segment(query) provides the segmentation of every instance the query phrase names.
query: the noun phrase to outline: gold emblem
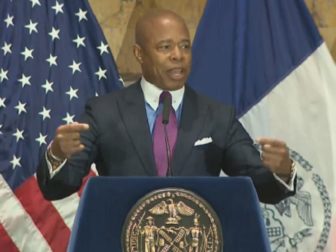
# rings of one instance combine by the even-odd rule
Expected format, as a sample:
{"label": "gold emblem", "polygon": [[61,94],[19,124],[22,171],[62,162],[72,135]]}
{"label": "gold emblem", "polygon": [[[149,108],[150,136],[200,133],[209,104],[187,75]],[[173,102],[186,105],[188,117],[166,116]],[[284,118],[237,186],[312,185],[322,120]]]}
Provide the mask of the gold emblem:
{"label": "gold emblem", "polygon": [[137,202],[128,215],[123,227],[122,240],[123,252],[130,252],[221,252],[223,247],[222,232],[219,219],[214,211],[206,201],[194,193],[185,189],[175,188],[167,188],[154,191],[146,195]]}

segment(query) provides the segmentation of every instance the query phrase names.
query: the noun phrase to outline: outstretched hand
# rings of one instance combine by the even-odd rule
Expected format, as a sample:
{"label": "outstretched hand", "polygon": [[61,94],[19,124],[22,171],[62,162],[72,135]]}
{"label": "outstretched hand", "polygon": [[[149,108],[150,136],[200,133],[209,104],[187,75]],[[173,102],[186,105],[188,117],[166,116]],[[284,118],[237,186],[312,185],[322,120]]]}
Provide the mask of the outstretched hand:
{"label": "outstretched hand", "polygon": [[290,178],[291,173],[292,161],[289,155],[289,151],[286,143],[280,140],[272,138],[261,138],[257,140],[261,147],[261,157],[263,164],[267,167],[274,173],[287,182]]}
{"label": "outstretched hand", "polygon": [[56,130],[56,134],[54,139],[51,145],[51,150],[54,155],[58,158],[63,160],[69,158],[74,154],[79,152],[83,150],[85,146],[81,143],[80,138],[80,133],[89,129],[89,125],[87,124],[79,123],[75,122],[75,123],[64,125],[59,126]]}

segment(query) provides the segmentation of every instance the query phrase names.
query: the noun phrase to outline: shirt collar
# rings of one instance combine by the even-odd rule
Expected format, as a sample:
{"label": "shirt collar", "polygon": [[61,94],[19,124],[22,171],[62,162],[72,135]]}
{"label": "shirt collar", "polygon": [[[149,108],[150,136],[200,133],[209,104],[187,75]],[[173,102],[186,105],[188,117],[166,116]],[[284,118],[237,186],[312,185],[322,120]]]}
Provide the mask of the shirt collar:
{"label": "shirt collar", "polygon": [[[140,84],[144,94],[145,101],[151,106],[153,110],[157,110],[157,109],[159,105],[159,97],[163,90],[159,88],[153,84],[149,82],[143,77],[142,78]],[[169,92],[172,96],[172,106],[176,112],[182,101],[185,89],[184,85],[181,89],[170,91]]]}

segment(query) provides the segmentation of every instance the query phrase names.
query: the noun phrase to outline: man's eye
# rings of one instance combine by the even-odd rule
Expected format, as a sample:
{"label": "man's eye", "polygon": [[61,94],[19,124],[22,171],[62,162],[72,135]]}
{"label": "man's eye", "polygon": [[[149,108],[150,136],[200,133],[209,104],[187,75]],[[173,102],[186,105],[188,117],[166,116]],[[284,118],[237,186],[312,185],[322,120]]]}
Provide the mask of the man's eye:
{"label": "man's eye", "polygon": [[163,45],[161,45],[159,46],[159,50],[170,50],[171,46],[167,44]]}
{"label": "man's eye", "polygon": [[183,49],[190,49],[190,44],[188,43],[184,43],[183,45],[182,43],[180,47]]}

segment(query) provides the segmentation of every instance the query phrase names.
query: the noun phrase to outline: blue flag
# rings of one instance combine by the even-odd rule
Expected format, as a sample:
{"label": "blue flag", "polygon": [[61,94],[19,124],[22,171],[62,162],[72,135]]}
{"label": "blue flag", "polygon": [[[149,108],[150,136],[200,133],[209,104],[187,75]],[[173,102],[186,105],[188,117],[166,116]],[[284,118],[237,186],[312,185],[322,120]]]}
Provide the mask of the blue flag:
{"label": "blue flag", "polygon": [[323,42],[303,1],[276,1],[260,0],[252,2],[244,0],[233,1],[227,0],[222,1],[210,0],[208,2],[196,33],[193,46],[193,71],[190,78],[191,85],[204,93],[214,97],[218,100],[235,106],[239,117],[244,114],[284,78],[293,68],[297,66],[313,51]]}
{"label": "blue flag", "polygon": [[[67,229],[65,233],[69,234],[72,221],[67,212],[69,208],[76,209],[76,206],[70,206],[65,203],[59,207],[56,203],[51,206],[44,202],[39,193],[34,175],[37,166],[45,151],[48,144],[54,136],[55,129],[60,125],[76,121],[78,115],[83,111],[85,102],[91,97],[104,94],[122,86],[114,60],[100,28],[86,0],[14,0],[2,0],[0,6],[0,194],[0,250],[12,251],[14,247],[21,251],[35,251],[39,248],[43,251],[63,251],[69,235],[57,235],[58,229]],[[45,222],[55,219],[55,225],[47,225],[41,220],[41,216],[46,214]],[[64,228],[57,224],[64,221]],[[21,225],[15,225],[16,220]]]}
{"label": "blue flag", "polygon": [[208,0],[194,40],[192,73],[189,82],[195,89],[224,103],[233,105],[236,109],[238,117],[253,138],[268,136],[284,140],[290,148],[291,158],[296,162],[297,176],[297,194],[274,206],[262,205],[265,222],[273,251],[335,251],[335,244],[332,244],[332,224],[336,219],[335,205],[336,199],[336,121],[334,111],[336,104],[336,70],[335,65],[307,9],[303,0],[284,0],[280,1],[266,0]]}

